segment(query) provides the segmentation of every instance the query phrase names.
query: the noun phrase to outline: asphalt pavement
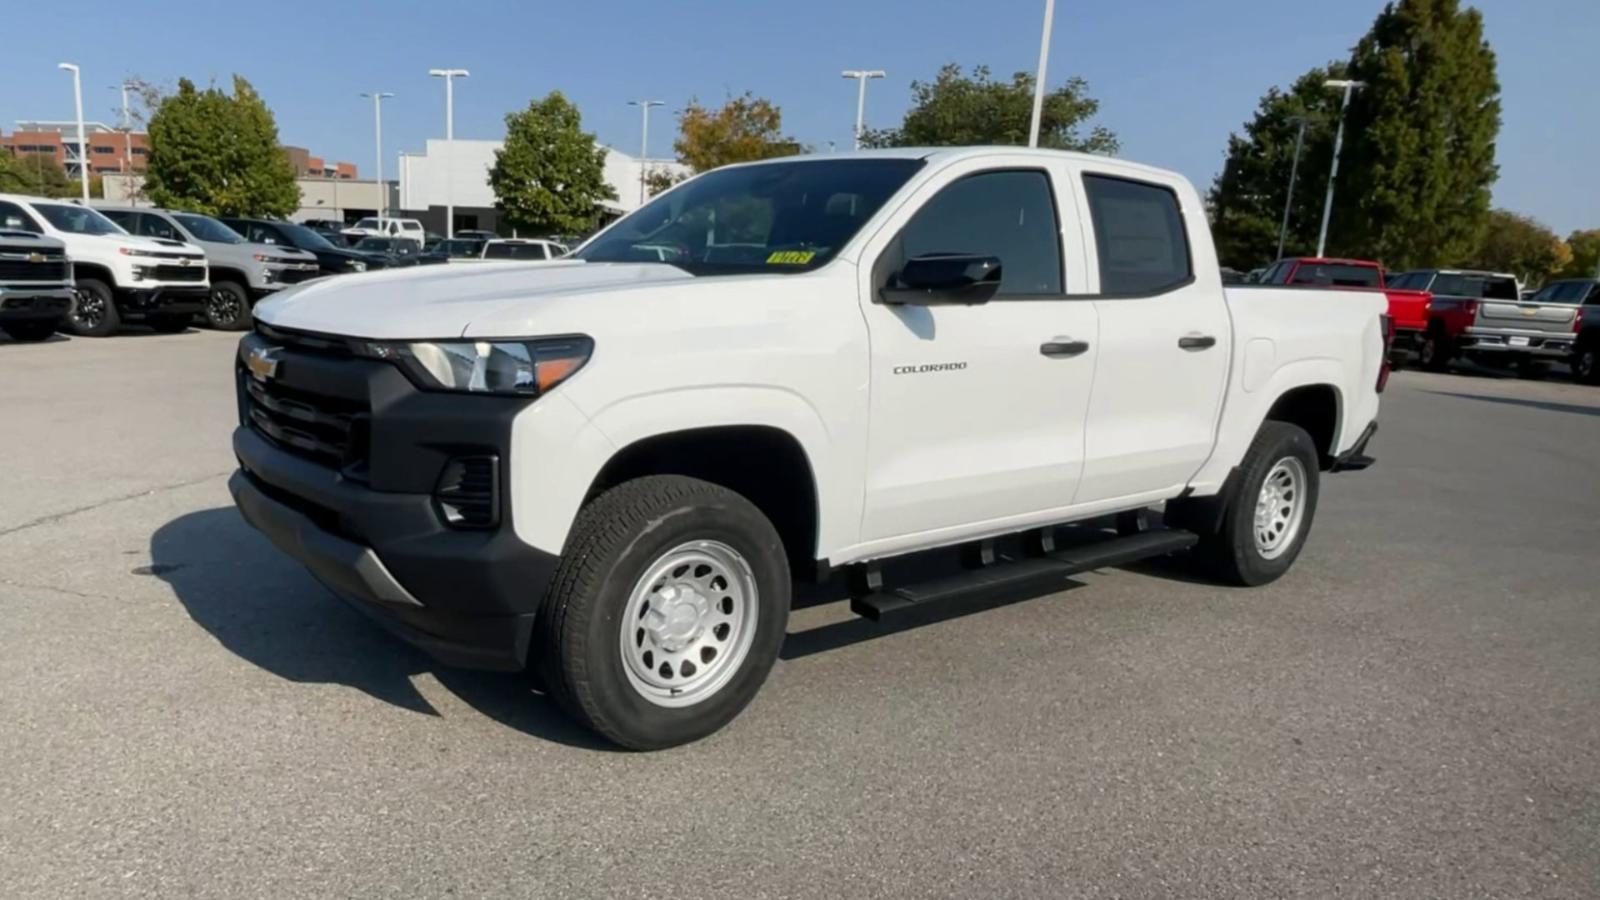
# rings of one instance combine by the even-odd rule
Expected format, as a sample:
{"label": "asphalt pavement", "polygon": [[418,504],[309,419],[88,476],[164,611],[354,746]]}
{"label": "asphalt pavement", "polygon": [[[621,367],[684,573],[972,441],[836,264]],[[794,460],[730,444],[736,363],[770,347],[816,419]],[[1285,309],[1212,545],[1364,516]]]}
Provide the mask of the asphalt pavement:
{"label": "asphalt pavement", "polygon": [[887,629],[854,618],[836,601],[797,610],[782,660],[753,706],[724,732],[698,744],[652,755],[615,752],[571,725],[522,678],[442,669],[347,609],[239,520],[227,496],[233,335],[194,332],[0,345],[0,894],[8,898],[149,897],[1597,897],[1600,887],[1600,388],[1469,375],[1396,374],[1386,397],[1372,470],[1328,477],[1308,546],[1287,578],[1262,590],[1219,588],[1170,565],[1143,565],[1082,575],[1069,591]]}

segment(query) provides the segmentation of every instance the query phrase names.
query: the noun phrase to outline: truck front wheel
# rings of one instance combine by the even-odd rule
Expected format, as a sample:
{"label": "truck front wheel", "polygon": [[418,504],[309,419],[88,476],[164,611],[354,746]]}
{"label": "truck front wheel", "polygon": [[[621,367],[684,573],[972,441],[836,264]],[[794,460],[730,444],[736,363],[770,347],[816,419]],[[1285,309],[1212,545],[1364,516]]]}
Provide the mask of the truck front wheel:
{"label": "truck front wheel", "polygon": [[1280,578],[1292,565],[1309,533],[1318,498],[1319,473],[1317,449],[1309,433],[1294,424],[1265,421],[1242,461],[1214,533],[1204,534],[1195,554],[1221,580],[1244,586],[1262,585]]}
{"label": "truck front wheel", "polygon": [[708,736],[735,718],[752,699],[772,668],[785,637],[791,586],[786,554],[778,533],[761,511],[739,494],[710,483],[681,476],[647,476],[614,487],[585,506],[578,516],[540,616],[539,664],[543,680],[555,699],[576,719],[623,747],[642,750],[670,747]]}
{"label": "truck front wheel", "polygon": [[76,302],[66,322],[66,329],[75,335],[94,337],[108,336],[117,330],[120,324],[120,317],[115,305],[114,296],[110,287],[97,279],[79,277],[75,284]]}
{"label": "truck front wheel", "polygon": [[244,330],[251,322],[251,306],[248,292],[245,287],[233,281],[220,280],[213,282],[204,310],[205,324],[214,329],[231,331]]}

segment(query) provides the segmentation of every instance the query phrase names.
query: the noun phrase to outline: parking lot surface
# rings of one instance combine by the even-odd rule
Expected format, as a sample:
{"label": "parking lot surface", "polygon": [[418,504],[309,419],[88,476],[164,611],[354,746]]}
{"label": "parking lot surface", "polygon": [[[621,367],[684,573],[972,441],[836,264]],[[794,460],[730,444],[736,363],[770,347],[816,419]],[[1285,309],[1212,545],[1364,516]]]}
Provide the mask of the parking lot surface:
{"label": "parking lot surface", "polygon": [[1224,589],[1162,564],[1090,573],[1057,594],[889,629],[851,618],[841,602],[797,610],[782,660],[754,705],[728,729],[697,745],[646,755],[613,752],[569,724],[521,678],[442,669],[348,610],[238,519],[224,487],[234,413],[229,368],[234,336],[194,332],[0,346],[0,888],[5,897],[579,897],[1242,897],[1596,897],[1600,885],[1600,390],[1563,383],[1402,372],[1390,383],[1370,471],[1326,478],[1310,543],[1287,578],[1261,590]]}

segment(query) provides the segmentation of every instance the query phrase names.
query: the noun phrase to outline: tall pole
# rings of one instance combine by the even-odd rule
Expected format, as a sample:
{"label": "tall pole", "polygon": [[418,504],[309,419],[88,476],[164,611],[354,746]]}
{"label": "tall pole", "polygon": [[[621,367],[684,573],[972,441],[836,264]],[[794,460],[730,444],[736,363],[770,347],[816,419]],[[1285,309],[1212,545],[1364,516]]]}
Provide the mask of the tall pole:
{"label": "tall pole", "polygon": [[1303,141],[1307,126],[1307,119],[1303,117],[1296,117],[1298,128],[1290,176],[1280,231],[1276,259],[1283,259],[1287,231],[1296,183],[1298,166],[1303,146]]}
{"label": "tall pole", "polygon": [[1324,86],[1343,89],[1343,96],[1333,153],[1330,175],[1326,193],[1317,251],[1317,257],[1324,257],[1327,234],[1333,201],[1345,123],[1345,116],[1354,90],[1364,86],[1363,82],[1348,80],[1327,80]]}
{"label": "tall pole", "polygon": [[453,238],[453,83],[455,77],[468,77],[470,73],[464,69],[429,69],[430,76],[444,78],[446,86],[446,151],[445,155],[446,175],[446,238]]}
{"label": "tall pole", "polygon": [[1044,20],[1034,91],[1033,106],[1030,126],[1029,147],[1037,147],[1041,128],[1042,110],[1047,70],[1049,46],[1053,25],[1054,0],[1046,0]]}
{"label": "tall pole", "polygon": [[86,205],[90,198],[88,163],[85,135],[81,86],[81,75],[79,66],[71,63],[59,63],[58,68],[72,72],[75,102],[78,152],[82,199]]}
{"label": "tall pole", "polygon": [[886,73],[882,70],[845,70],[840,74],[845,78],[852,78],[858,80],[858,101],[855,121],[854,136],[854,148],[860,150],[864,128],[864,116],[866,89],[867,82],[871,79],[885,77]]}
{"label": "tall pole", "polygon": [[647,197],[647,172],[649,111],[651,107],[664,105],[664,101],[643,99],[628,101],[628,105],[641,108],[642,120],[640,166],[640,174],[639,178],[640,186],[639,201],[640,207],[644,204]]}
{"label": "tall pole", "polygon": [[379,92],[361,93],[362,97],[372,98],[374,104],[375,126],[375,152],[377,185],[379,192],[379,198],[377,215],[381,229],[387,208],[387,189],[383,177],[383,164],[381,116],[381,100],[395,96],[390,92]]}

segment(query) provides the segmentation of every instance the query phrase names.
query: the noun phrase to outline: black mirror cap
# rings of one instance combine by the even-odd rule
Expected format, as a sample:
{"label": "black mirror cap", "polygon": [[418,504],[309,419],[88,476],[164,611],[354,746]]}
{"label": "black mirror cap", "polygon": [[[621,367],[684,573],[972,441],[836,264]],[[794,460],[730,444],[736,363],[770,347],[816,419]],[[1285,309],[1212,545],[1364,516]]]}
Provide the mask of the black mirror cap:
{"label": "black mirror cap", "polygon": [[885,303],[911,305],[984,304],[995,296],[1002,282],[1002,266],[999,257],[977,254],[927,254],[910,259],[882,292]]}

